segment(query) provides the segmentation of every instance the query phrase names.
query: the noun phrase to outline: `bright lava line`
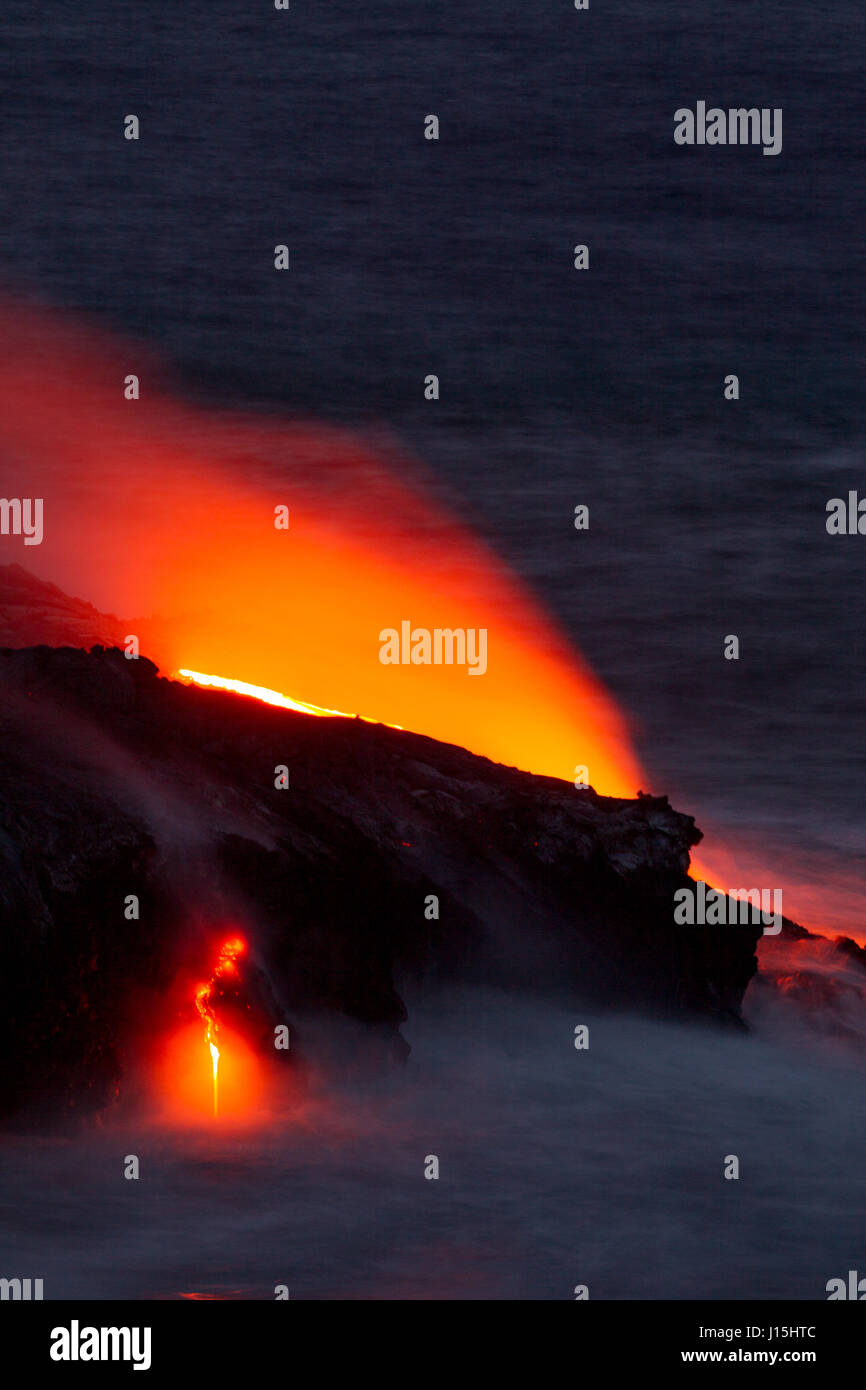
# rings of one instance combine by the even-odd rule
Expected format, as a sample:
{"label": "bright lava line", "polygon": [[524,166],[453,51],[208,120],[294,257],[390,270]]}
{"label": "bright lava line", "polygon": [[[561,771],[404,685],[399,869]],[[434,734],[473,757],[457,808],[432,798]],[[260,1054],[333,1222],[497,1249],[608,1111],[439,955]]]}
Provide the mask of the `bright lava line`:
{"label": "bright lava line", "polygon": [[[362,718],[363,722],[378,723],[383,722],[364,716],[357,716],[295,700],[279,692],[245,682],[197,672],[184,668],[176,673],[185,680],[201,686],[218,688],[260,700],[262,702],[318,717]],[[399,729],[403,726],[392,724],[386,726]]]}
{"label": "bright lava line", "polygon": [[214,1116],[218,1117],[218,1065],[220,1053],[213,1042],[210,1042],[210,1051],[212,1056],[213,1076],[213,1090]]}

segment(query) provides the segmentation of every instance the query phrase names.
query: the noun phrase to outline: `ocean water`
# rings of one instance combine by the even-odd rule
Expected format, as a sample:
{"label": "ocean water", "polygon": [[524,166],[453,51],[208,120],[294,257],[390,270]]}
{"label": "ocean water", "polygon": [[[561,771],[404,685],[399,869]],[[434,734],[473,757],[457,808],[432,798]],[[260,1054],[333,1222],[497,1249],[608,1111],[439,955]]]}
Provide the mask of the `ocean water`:
{"label": "ocean water", "polygon": [[[207,1119],[188,1129],[166,1129],[133,1103],[79,1134],[6,1137],[0,1151],[4,1269],[43,1278],[45,1298],[174,1299],[273,1299],[276,1285],[287,1285],[291,1299],[573,1299],[576,1285],[587,1285],[590,1299],[825,1299],[827,1281],[862,1267],[861,1180],[866,1144],[862,1054],[811,1033],[802,1025],[739,1036],[693,1025],[668,1025],[616,1015],[574,1014],[532,1001],[474,991],[437,1006],[413,1008],[405,1031],[415,1049],[405,1069],[365,1086],[323,1086],[296,1108],[278,1095],[250,1128],[224,1131]],[[589,1049],[573,1049],[575,1022],[589,1025]],[[139,1180],[122,1177],[130,1154],[140,1158]],[[737,1180],[723,1176],[731,1155],[740,1160]],[[431,1155],[439,1159],[438,1180],[423,1176]]]}

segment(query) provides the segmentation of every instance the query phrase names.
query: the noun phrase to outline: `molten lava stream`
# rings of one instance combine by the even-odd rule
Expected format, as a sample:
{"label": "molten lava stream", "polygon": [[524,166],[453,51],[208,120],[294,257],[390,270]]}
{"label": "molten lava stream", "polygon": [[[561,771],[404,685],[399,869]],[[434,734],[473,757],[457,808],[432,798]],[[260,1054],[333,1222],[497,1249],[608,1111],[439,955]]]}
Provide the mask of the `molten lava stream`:
{"label": "molten lava stream", "polygon": [[[464,747],[498,762],[571,782],[580,766],[597,792],[630,798],[645,785],[626,715],[527,590],[465,526],[448,514],[396,442],[362,440],[329,425],[197,407],[170,394],[158,363],[138,344],[132,347],[76,315],[0,298],[0,448],[5,459],[27,459],[28,491],[44,499],[48,523],[42,543],[26,553],[26,568],[106,613],[143,615],[133,628],[118,622],[116,640],[131,629],[160,670],[319,716],[345,710]],[[490,665],[479,679],[457,666],[383,665],[379,659],[380,632],[407,619],[420,628],[488,629]],[[717,837],[691,872],[723,886],[778,883],[781,872],[765,866],[756,846],[744,846],[729,871]],[[827,913],[820,874],[812,887],[795,862],[785,875],[785,912],[818,924]],[[117,361],[147,363],[147,408],[131,409],[117,385]],[[852,878],[845,929],[859,936],[859,884]],[[202,1039],[211,1112],[213,1108],[212,1060]],[[218,1062],[219,1107],[225,1111],[224,1060]],[[283,505],[291,510],[284,530],[274,520]],[[839,895],[838,864],[832,867],[834,900]]]}
{"label": "molten lava stream", "polygon": [[261,1061],[240,1033],[222,1025],[219,1034],[219,1063],[203,1042],[200,1022],[191,1022],[171,1034],[164,1044],[158,1068],[157,1083],[164,1118],[177,1123],[214,1122],[216,1105],[220,1124],[235,1121],[252,1120],[264,1096],[264,1075]]}
{"label": "molten lava stream", "polygon": [[[368,716],[324,708],[297,700],[280,692],[239,680],[194,671],[184,668],[176,672],[173,678],[179,678],[185,683],[223,690],[253,698],[265,703],[318,717],[359,718],[364,722],[373,723],[383,722]],[[401,729],[400,725],[391,724],[386,727]]]}
{"label": "molten lava stream", "polygon": [[263,1089],[262,1065],[239,1031],[228,1028],[218,1020],[216,995],[220,986],[239,979],[236,961],[247,950],[244,941],[235,935],[220,946],[211,980],[196,986],[194,1004],[201,1023],[191,1023],[171,1036],[165,1048],[162,1064],[161,1094],[168,1099],[177,1119],[189,1119],[207,1114],[214,1118],[240,1119],[251,1116]]}

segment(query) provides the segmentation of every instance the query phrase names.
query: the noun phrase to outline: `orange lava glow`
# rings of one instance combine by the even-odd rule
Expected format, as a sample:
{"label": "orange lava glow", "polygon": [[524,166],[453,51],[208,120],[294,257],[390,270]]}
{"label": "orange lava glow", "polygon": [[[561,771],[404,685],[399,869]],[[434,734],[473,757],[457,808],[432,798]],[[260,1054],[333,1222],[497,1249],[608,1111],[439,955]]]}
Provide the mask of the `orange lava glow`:
{"label": "orange lava glow", "polygon": [[[44,543],[5,555],[105,612],[123,615],[120,637],[132,632],[165,675],[186,669],[282,693],[308,711],[349,711],[459,745],[508,765],[573,781],[576,765],[587,766],[590,783],[608,794],[633,795],[642,780],[624,718],[607,692],[536,602],[475,536],[454,520],[418,481],[418,468],[390,441],[364,442],[331,427],[281,423],[277,419],[199,410],[175,401],[160,386],[160,369],[140,347],[119,343],[64,314],[0,306],[0,431],[9,493],[44,498]],[[475,677],[459,665],[382,665],[379,633],[406,620],[416,628],[488,629],[487,673]],[[141,400],[124,399],[125,373],[141,377]],[[289,529],[274,527],[278,506],[289,507]]]}
{"label": "orange lava glow", "polygon": [[[0,302],[0,439],[7,495],[44,498],[43,544],[25,549],[19,538],[4,538],[0,562],[15,561],[107,614],[119,614],[118,643],[130,632],[163,672],[320,716],[346,711],[467,748],[498,762],[573,782],[578,765],[598,792],[629,798],[648,784],[635,755],[626,718],[580,656],[520,582],[452,515],[413,461],[390,439],[363,440],[331,427],[183,405],[168,392],[161,366],[143,346],[119,341],[70,314]],[[382,665],[379,633],[406,620],[416,628],[488,629],[488,670],[477,677],[457,665]],[[693,873],[726,886],[777,881],[754,852],[728,868],[717,842]],[[785,880],[785,911],[797,917],[810,886]],[[125,400],[124,381],[129,372],[140,379],[141,399]],[[275,507],[289,507],[289,529],[275,529]],[[228,1063],[220,1059],[221,1094]]]}
{"label": "orange lava glow", "polygon": [[365,722],[378,722],[367,716],[358,716],[340,711],[324,709],[294,699],[281,693],[259,686],[252,685],[246,682],[183,669],[175,674],[184,681],[206,687],[215,688],[257,699],[262,702],[318,717],[360,718]]}
{"label": "orange lava glow", "polygon": [[733,889],[778,888],[783,894],[781,906],[783,914],[810,930],[825,934],[829,928],[866,945],[866,931],[863,924],[862,899],[863,883],[862,872],[819,847],[809,854],[782,843],[767,845],[730,826],[716,827],[706,818],[701,818],[706,837],[691,858],[690,876],[728,892]]}
{"label": "orange lava glow", "polygon": [[[155,1086],[165,1117],[174,1122],[185,1124],[213,1120],[214,1062],[208,1047],[203,1045],[201,1025],[192,1021],[170,1034],[163,1044],[156,1065]],[[242,1035],[223,1024],[220,1029],[219,1062],[219,1124],[251,1119],[265,1093],[265,1080],[261,1062]]]}
{"label": "orange lava glow", "polygon": [[205,1042],[209,1050],[212,1068],[213,1117],[217,1118],[220,1112],[219,1103],[219,1070],[221,1052],[215,1040],[220,1028],[213,1001],[214,984],[223,976],[237,974],[236,960],[246,951],[245,941],[238,937],[234,937],[225,942],[220,949],[211,980],[197,987],[194,996],[195,1007],[205,1025]]}

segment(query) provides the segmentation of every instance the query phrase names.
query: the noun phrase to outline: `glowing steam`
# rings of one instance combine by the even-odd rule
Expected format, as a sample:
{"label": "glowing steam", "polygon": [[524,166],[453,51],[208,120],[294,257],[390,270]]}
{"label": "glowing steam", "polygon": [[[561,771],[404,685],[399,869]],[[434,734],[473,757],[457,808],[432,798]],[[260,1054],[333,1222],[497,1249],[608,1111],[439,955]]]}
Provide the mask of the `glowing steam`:
{"label": "glowing steam", "polygon": [[[0,447],[8,495],[43,499],[43,544],[24,549],[20,539],[5,538],[2,559],[16,561],[105,612],[131,615],[129,630],[161,671],[317,716],[346,711],[465,747],[494,761],[572,781],[579,766],[599,793],[629,797],[645,785],[625,719],[605,689],[531,597],[483,545],[416,484],[418,469],[396,447],[379,439],[374,447],[334,428],[190,407],[171,398],[160,382],[160,368],[142,348],[119,342],[65,314],[0,303]],[[484,677],[471,681],[459,666],[381,665],[378,634],[408,618],[421,629],[487,629],[489,659]],[[776,883],[776,877],[741,853],[736,872],[722,873],[718,844],[697,874],[711,881]],[[141,399],[126,401],[122,384],[129,370],[141,378]],[[288,530],[275,525],[277,513],[290,521]]]}
{"label": "glowing steam", "polygon": [[[197,409],[173,401],[158,385],[158,370],[139,348],[117,343],[64,315],[0,307],[0,439],[9,493],[44,498],[44,544],[3,554],[106,612],[133,615],[128,630],[167,676],[182,670],[217,674],[222,681],[283,693],[306,712],[359,711],[369,718],[452,742],[506,764],[572,781],[576,765],[587,766],[592,785],[608,794],[632,796],[642,781],[623,717],[608,694],[532,599],[481,543],[408,481],[418,469],[389,444],[367,445],[335,429]],[[489,662],[483,678],[470,680],[459,666],[384,666],[379,659],[379,633],[408,617],[422,629],[488,629]],[[135,369],[141,380],[141,400],[124,400],[124,372]],[[274,524],[280,508],[288,508],[289,530]]]}

